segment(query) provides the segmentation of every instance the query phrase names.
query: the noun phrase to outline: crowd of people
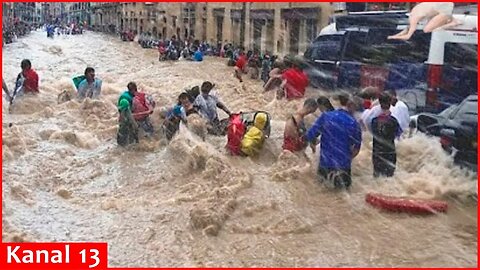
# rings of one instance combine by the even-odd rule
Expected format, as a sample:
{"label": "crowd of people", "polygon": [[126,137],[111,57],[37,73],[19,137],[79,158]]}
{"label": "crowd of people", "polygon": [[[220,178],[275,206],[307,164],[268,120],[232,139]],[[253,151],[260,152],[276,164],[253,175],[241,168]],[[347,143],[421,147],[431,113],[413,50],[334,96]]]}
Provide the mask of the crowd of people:
{"label": "crowd of people", "polygon": [[46,24],[30,24],[19,20],[17,20],[13,23],[9,23],[3,26],[2,33],[3,38],[2,41],[2,45],[9,44],[19,37],[23,36],[29,33],[30,31],[41,28],[45,30],[47,34],[47,37],[52,38],[56,35],[72,35],[83,34],[84,28],[85,23],[74,23],[68,24],[57,22]]}
{"label": "crowd of people", "polygon": [[169,39],[154,41],[153,42],[147,33],[146,43],[153,44],[158,47],[159,57],[159,61],[168,60],[177,60],[181,58],[186,60],[199,61],[203,61],[203,56],[218,56],[223,57],[223,51],[220,44],[215,47],[204,41],[195,40],[191,38],[187,40],[181,40],[176,38],[176,36],[173,36]]}
{"label": "crowd of people", "polygon": [[58,35],[76,35],[83,34],[84,28],[83,24],[74,23],[68,24],[63,24],[65,23],[61,24],[47,24],[44,26],[47,33],[47,37],[54,38],[55,34]]}
{"label": "crowd of people", "polygon": [[9,44],[19,37],[23,36],[27,34],[33,29],[34,29],[38,26],[34,25],[31,25],[25,22],[19,20],[15,20],[17,21],[3,25],[2,30],[2,46],[6,44]]}
{"label": "crowd of people", "polygon": [[278,99],[285,98],[289,100],[303,98],[309,83],[308,77],[304,71],[305,65],[301,58],[297,57],[286,56],[283,60],[279,60],[277,56],[271,56],[268,52],[263,55],[259,55],[257,51],[250,51],[245,53],[242,48],[238,48],[232,55],[229,61],[229,65],[234,65],[234,76],[241,82],[243,82],[243,74],[251,74],[250,79],[259,79],[258,73],[261,74],[260,78],[264,83],[263,87],[265,92],[275,90]]}
{"label": "crowd of people", "polygon": [[[375,177],[383,176],[390,177],[394,175],[396,164],[395,140],[400,138],[401,134],[408,129],[408,107],[396,98],[395,91],[379,93],[368,89],[358,94],[342,94],[332,97],[321,96],[317,99],[307,98],[300,109],[286,119],[282,147],[285,151],[302,152],[309,146],[315,153],[318,142],[320,142],[320,159],[318,167],[319,179],[332,187],[348,189],[351,185],[351,169],[352,161],[359,152],[362,144],[362,132],[371,132],[373,136],[373,145],[372,160]],[[161,127],[154,128],[149,118],[154,112],[155,102],[151,96],[138,90],[136,82],[128,83],[127,88],[119,97],[117,105],[119,116],[119,124],[117,136],[118,145],[123,146],[138,143],[140,130],[144,132],[146,137],[150,137],[159,129],[169,141],[174,137],[182,123],[188,127],[188,117],[195,113],[206,123],[206,134],[199,134],[205,141],[205,135],[227,136],[227,148],[231,154],[243,156],[256,156],[261,153],[265,141],[270,135],[270,116],[268,112],[258,111],[251,113],[232,113],[213,91],[215,84],[206,80],[202,85],[187,89],[178,96],[177,102],[170,107],[160,110],[160,115],[163,120]],[[38,75],[32,67],[30,60],[26,59],[21,62],[21,71],[18,75],[14,92],[10,93],[3,80],[3,89],[11,103],[16,97],[26,94],[35,94],[39,92]],[[102,81],[95,77],[95,69],[87,66],[83,76],[74,78],[74,84],[77,90],[76,98],[80,101],[86,98],[96,99],[101,97]],[[288,72],[301,72],[297,62],[288,60],[291,66],[270,78],[284,80],[276,86],[283,89],[289,99],[289,89],[297,87],[289,81]],[[320,109],[321,114],[310,128],[305,125],[304,118]],[[240,73],[243,68],[237,64],[242,61],[243,54],[240,50],[234,74]],[[228,118],[220,120],[217,109],[221,109],[227,114]],[[332,107],[331,98],[338,100],[339,108]],[[360,117],[356,117],[360,111],[362,112]],[[359,104],[358,99],[363,100]]]}

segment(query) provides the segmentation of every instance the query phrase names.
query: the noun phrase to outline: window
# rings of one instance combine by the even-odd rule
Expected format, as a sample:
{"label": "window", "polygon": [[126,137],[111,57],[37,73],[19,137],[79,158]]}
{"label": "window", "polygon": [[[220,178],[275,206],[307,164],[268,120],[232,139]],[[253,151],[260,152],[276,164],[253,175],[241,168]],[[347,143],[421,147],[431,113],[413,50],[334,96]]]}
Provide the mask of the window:
{"label": "window", "polygon": [[406,62],[410,62],[421,63],[425,62],[428,58],[429,49],[430,47],[431,33],[425,33],[422,31],[417,31],[411,38],[408,42],[403,42],[401,41],[397,43],[397,46],[394,51],[396,58],[394,62],[400,62],[398,61]]}
{"label": "window", "polygon": [[346,10],[346,2],[330,2],[334,9],[334,11],[342,11]]}
{"label": "window", "polygon": [[315,40],[317,32],[317,20],[313,19],[307,19],[306,22],[306,28],[307,42],[309,43]]}
{"label": "window", "polygon": [[470,99],[463,103],[455,114],[454,118],[456,118],[464,121],[473,122],[477,120],[478,114],[478,100]]}
{"label": "window", "polygon": [[306,56],[314,60],[320,60],[335,61],[339,59],[341,48],[341,43],[343,36],[341,35],[328,35],[326,36],[322,36],[318,39],[315,42],[310,49],[306,52]]}
{"label": "window", "polygon": [[347,43],[343,59],[349,61],[355,61],[379,65],[391,63],[406,62],[421,63],[427,60],[429,45],[431,34],[427,34],[417,31],[408,42],[395,40],[387,40],[388,36],[396,33],[396,30],[388,29],[370,29],[367,31],[348,31],[346,41]]}
{"label": "window", "polygon": [[444,60],[444,65],[450,65],[454,67],[458,67],[476,71],[477,69],[477,45],[472,44],[468,44],[454,43],[449,42],[445,43]]}
{"label": "window", "polygon": [[346,33],[345,39],[347,43],[345,49],[343,60],[350,61],[357,61],[362,62],[365,57],[363,55],[363,51],[366,46],[366,42],[367,34],[366,32],[355,31],[351,31]]}
{"label": "window", "polygon": [[458,107],[458,106],[459,105],[456,104],[452,105],[440,113],[439,112],[439,116],[441,116],[445,118],[453,118],[454,113]]}

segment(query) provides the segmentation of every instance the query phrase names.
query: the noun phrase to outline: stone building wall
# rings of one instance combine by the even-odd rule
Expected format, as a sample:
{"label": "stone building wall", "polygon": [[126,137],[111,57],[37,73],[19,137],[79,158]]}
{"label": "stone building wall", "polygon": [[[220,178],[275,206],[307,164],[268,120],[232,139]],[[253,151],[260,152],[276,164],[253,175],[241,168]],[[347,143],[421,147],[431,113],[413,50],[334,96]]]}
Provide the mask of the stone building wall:
{"label": "stone building wall", "polygon": [[121,3],[98,3],[92,6],[92,24],[103,29],[109,25],[114,25],[117,30],[132,30],[138,33],[149,32],[158,38],[170,38],[174,35],[183,40],[191,37],[195,39],[204,40],[212,44],[220,44],[231,43],[251,49],[255,48],[263,52],[268,51],[279,55],[294,54],[301,54],[305,51],[307,46],[316,36],[322,27],[326,26],[330,16],[335,12],[330,2],[291,3],[243,3],[229,2],[178,3],[162,3],[152,2],[138,3],[125,2]]}

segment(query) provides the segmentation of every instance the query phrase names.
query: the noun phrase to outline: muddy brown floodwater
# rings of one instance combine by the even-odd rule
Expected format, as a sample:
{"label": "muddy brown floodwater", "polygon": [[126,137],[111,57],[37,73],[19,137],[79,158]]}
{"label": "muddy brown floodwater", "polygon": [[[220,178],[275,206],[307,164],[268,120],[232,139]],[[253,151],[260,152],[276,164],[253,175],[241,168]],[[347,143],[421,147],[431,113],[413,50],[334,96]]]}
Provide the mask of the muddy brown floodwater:
{"label": "muddy brown floodwater", "polygon": [[[361,152],[353,163],[353,186],[350,193],[328,191],[315,181],[316,156],[308,149],[305,157],[281,151],[284,121],[301,103],[276,101],[272,94],[262,95],[260,81],[246,80],[243,86],[233,79],[232,70],[223,59],[207,57],[204,62],[158,62],[155,50],[141,49],[137,43],[122,42],[117,38],[89,32],[80,36],[64,36],[47,39],[44,32],[38,31],[2,49],[3,76],[12,88],[22,58],[30,58],[41,79],[39,96],[17,100],[10,113],[4,98],[2,106],[3,172],[2,214],[3,226],[2,241],[104,241],[109,243],[109,266],[180,267],[227,266],[250,267],[321,267],[366,266],[477,267],[477,176],[453,165],[451,157],[444,154],[437,139],[416,135],[398,142],[398,167],[395,177],[388,179],[372,179],[371,138],[365,133]],[[143,139],[139,145],[126,149],[116,147],[117,110],[115,105],[119,95],[133,79],[157,100],[158,108],[172,104],[182,89],[210,80],[217,84],[217,93],[233,111],[260,109],[270,112],[273,117],[272,134],[260,156],[254,159],[228,156],[224,148],[227,138],[209,137],[204,142],[184,127],[169,145],[158,135],[151,139]],[[385,213],[371,207],[364,202],[365,193],[373,191],[385,194],[449,200],[449,213],[429,216]],[[95,101],[57,103],[57,95],[64,90],[73,91],[72,76],[82,73],[87,65],[95,67],[97,76],[103,80],[102,98]],[[153,117],[157,130],[160,122],[157,111]],[[309,89],[308,94],[315,97],[320,90]]]}

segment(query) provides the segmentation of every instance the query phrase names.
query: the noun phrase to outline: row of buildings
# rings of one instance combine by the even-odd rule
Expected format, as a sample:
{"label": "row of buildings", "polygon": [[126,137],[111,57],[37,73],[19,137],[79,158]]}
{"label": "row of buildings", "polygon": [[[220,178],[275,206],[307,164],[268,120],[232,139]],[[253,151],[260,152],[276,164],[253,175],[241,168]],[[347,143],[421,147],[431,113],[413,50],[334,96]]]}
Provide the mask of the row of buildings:
{"label": "row of buildings", "polygon": [[20,22],[38,25],[52,23],[63,23],[67,24],[74,23],[83,23],[87,25],[91,24],[91,3],[87,2],[71,3],[49,2],[30,2],[26,3],[22,2],[4,2],[2,5],[2,20],[3,26]]}
{"label": "row of buildings", "polygon": [[408,8],[409,3],[399,3],[395,5],[391,3],[362,3],[330,2],[276,2],[272,3],[260,2],[223,2],[219,3],[205,2],[164,3],[152,2],[136,3],[125,2],[121,3],[92,3],[91,10],[92,25],[94,29],[107,32],[132,31],[138,33],[149,32],[154,38],[163,39],[168,39],[174,36],[183,40],[193,38],[213,44],[220,44],[230,43],[252,49],[257,49],[263,52],[268,51],[278,55],[295,54],[304,52],[309,43],[316,37],[321,28],[327,25],[332,15],[336,13],[344,13],[347,9],[364,10],[380,10],[403,9]]}
{"label": "row of buildings", "polygon": [[44,2],[35,3],[4,3],[4,13],[2,19],[9,20],[22,20],[27,22],[40,24],[47,23],[82,23],[96,30],[114,33],[131,30],[137,33],[150,32],[154,38],[163,39],[175,36],[181,39],[193,38],[213,44],[220,44],[230,43],[282,55],[303,53],[307,46],[316,36],[322,27],[328,24],[332,14],[345,12],[345,10],[386,10],[408,8],[408,4],[402,3],[395,5],[389,3],[303,2],[277,2],[273,3],[257,2],[223,2],[219,3],[205,2],[162,3],[154,2],[80,2],[76,3]]}
{"label": "row of buildings", "polygon": [[21,21],[31,23],[36,23],[40,22],[41,16],[41,11],[40,6],[35,3],[2,3],[2,24],[3,28],[8,27],[12,25]]}
{"label": "row of buildings", "polygon": [[328,2],[306,3],[262,3],[258,2],[252,3],[230,2],[214,3],[208,2],[162,3],[147,2],[143,3],[96,3],[92,8],[92,24],[95,29],[106,31],[134,31],[138,33],[149,32],[156,38],[161,39],[174,37],[182,39],[194,38],[211,44],[228,43],[280,54],[296,54],[305,50],[308,43],[315,38],[319,30],[328,23],[329,18],[336,10],[341,11],[345,9],[340,5],[335,6]]}

